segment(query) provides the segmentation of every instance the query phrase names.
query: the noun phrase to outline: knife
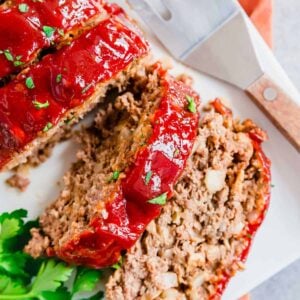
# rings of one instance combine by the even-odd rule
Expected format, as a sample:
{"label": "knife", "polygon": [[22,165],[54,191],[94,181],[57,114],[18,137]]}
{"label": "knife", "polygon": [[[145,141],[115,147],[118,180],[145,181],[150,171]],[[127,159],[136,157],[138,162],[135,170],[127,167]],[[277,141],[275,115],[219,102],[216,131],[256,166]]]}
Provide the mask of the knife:
{"label": "knife", "polygon": [[280,87],[264,69],[262,57],[257,50],[251,31],[253,25],[248,21],[247,17],[237,2],[232,0],[127,0],[162,43],[176,59],[197,70],[236,86],[244,90],[250,97],[269,118],[273,123],[287,138],[296,149],[300,153],[300,107],[287,92]]}

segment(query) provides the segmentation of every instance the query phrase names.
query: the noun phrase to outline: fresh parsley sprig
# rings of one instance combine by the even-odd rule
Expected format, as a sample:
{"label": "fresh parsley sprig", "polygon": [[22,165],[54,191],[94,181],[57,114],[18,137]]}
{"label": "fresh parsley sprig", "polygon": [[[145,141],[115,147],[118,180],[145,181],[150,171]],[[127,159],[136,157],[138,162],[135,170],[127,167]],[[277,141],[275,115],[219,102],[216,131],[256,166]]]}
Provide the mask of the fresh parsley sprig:
{"label": "fresh parsley sprig", "polygon": [[[24,219],[27,217],[27,212],[21,209],[10,213],[4,213],[0,215],[0,300],[22,300],[70,300],[79,293],[93,291],[101,278],[101,271],[82,268],[77,268],[55,259],[43,259],[35,260],[30,256],[22,251],[24,247],[28,242],[30,238],[30,229],[38,225],[36,221],[32,221],[25,223]],[[102,298],[103,292],[98,293],[84,300],[98,300]],[[66,284],[70,279],[73,273],[76,273],[75,278],[71,287],[67,289]]]}

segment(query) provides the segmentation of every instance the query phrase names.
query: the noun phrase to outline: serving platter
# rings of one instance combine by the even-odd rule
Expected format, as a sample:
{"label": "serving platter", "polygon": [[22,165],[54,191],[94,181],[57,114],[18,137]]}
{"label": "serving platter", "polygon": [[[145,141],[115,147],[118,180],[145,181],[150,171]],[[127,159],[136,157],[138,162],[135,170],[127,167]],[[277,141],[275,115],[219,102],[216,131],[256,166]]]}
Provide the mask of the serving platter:
{"label": "serving platter", "polygon": [[[123,0],[114,1],[125,7],[128,13],[139,21],[152,47],[153,53],[153,59],[161,59],[165,63],[173,66],[172,73],[175,75],[183,73],[193,76],[194,82],[194,88],[200,93],[203,104],[217,97],[221,97],[233,110],[236,117],[253,119],[257,124],[267,131],[270,139],[264,145],[264,149],[272,162],[272,193],[270,209],[263,224],[256,237],[246,265],[246,270],[238,274],[230,283],[222,299],[229,300],[236,299],[256,286],[295,260],[300,257],[300,182],[299,178],[300,170],[300,156],[264,115],[243,92],[236,88],[203,74],[193,71],[170,58],[161,44],[143,25],[136,14],[127,6]],[[37,168],[28,170],[28,175],[32,183],[25,192],[21,193],[7,186],[3,181],[10,176],[9,172],[0,174],[0,212],[9,211],[19,208],[24,208],[28,210],[30,219],[36,217],[58,195],[60,188],[60,180],[72,162],[76,159],[75,155],[77,147],[71,140],[57,145],[51,158]],[[260,37],[257,32],[253,32],[255,39],[264,58],[264,66],[285,89],[289,93],[300,102],[300,96]]]}

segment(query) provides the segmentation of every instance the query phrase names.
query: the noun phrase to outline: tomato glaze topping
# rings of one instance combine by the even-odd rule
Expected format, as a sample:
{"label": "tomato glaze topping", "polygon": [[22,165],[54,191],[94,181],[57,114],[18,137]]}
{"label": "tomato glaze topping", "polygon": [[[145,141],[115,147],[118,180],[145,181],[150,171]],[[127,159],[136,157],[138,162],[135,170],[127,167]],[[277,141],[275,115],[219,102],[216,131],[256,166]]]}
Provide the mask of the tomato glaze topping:
{"label": "tomato glaze topping", "polygon": [[64,1],[54,0],[36,1],[28,0],[15,0],[12,4],[8,6],[4,3],[0,8],[0,78],[8,75],[13,72],[17,72],[29,62],[34,59],[39,51],[57,43],[61,41],[67,31],[78,29],[85,22],[99,14],[105,12],[101,5],[102,1],[91,0],[93,1],[69,0]]}
{"label": "tomato glaze topping", "polygon": [[97,27],[82,35],[69,46],[63,48],[55,53],[45,56],[41,62],[18,75],[16,79],[0,89],[0,169],[8,162],[14,153],[21,151],[29,143],[40,134],[50,129],[59,122],[62,117],[70,110],[81,105],[93,94],[98,83],[105,82],[124,69],[134,60],[143,56],[148,52],[148,44],[136,33],[113,18],[101,22]]}
{"label": "tomato glaze topping", "polygon": [[[171,197],[173,186],[182,172],[190,155],[196,138],[199,121],[199,115],[197,111],[191,112],[188,108],[187,96],[193,99],[197,108],[199,104],[199,96],[187,86],[164,74],[164,71],[160,69],[160,75],[164,76],[163,83],[164,92],[159,106],[154,114],[150,117],[153,131],[146,145],[139,150],[136,156],[135,161],[119,184],[109,200],[106,205],[107,218],[102,218],[100,213],[90,221],[90,228],[82,232],[62,246],[58,251],[57,255],[63,259],[72,263],[81,264],[96,268],[109,266],[118,261],[123,250],[127,250],[134,245],[151,220],[159,216],[163,205],[150,203],[149,200],[159,197],[165,199]],[[151,171],[151,178],[145,179]]]}

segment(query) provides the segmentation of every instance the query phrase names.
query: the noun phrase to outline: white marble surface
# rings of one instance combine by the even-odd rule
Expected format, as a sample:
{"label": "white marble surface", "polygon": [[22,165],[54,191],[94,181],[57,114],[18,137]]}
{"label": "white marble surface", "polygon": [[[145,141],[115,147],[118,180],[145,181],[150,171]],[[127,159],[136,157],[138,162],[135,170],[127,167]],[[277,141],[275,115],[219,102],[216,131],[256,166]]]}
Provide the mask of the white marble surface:
{"label": "white marble surface", "polygon": [[[300,0],[273,0],[275,9],[274,14],[274,51],[276,56],[299,91],[300,89],[300,19],[299,15],[300,9]],[[251,292],[251,300],[296,300],[300,299],[300,260],[299,260]]]}

